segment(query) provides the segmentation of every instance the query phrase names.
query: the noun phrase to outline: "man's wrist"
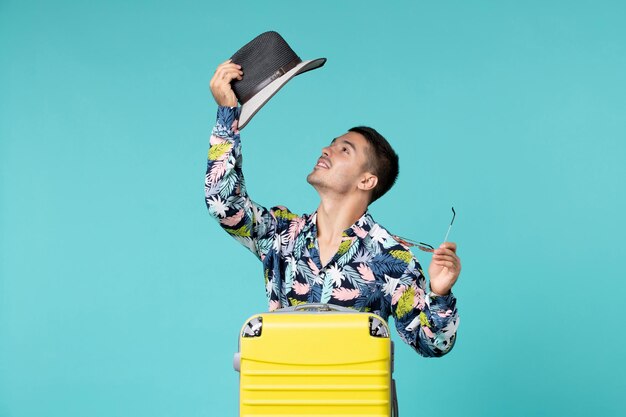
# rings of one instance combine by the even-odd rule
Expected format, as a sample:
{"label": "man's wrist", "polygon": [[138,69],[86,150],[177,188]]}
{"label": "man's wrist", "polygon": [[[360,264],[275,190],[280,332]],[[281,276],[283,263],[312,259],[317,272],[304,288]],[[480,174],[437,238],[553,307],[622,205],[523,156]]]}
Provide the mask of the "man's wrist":
{"label": "man's wrist", "polygon": [[226,130],[230,131],[233,125],[234,121],[239,119],[239,106],[218,106],[217,113],[217,124],[223,126]]}
{"label": "man's wrist", "polygon": [[442,294],[435,292],[431,289],[428,295],[430,298],[432,303],[443,306],[448,306],[454,304],[456,298],[451,290],[446,294]]}
{"label": "man's wrist", "polygon": [[443,288],[433,288],[431,284],[430,289],[430,291],[433,295],[438,296],[446,296],[450,295],[451,291],[451,288],[447,289],[447,290]]}

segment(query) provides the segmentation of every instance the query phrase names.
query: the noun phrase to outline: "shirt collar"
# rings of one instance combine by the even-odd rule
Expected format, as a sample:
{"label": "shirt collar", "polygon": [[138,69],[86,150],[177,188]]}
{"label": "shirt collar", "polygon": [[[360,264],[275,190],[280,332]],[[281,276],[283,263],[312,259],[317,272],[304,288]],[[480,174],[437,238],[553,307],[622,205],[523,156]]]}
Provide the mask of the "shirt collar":
{"label": "shirt collar", "polygon": [[[343,231],[343,237],[351,237],[367,234],[375,223],[368,209],[364,214],[351,226]],[[303,232],[305,233],[307,238],[317,238],[317,228],[316,224],[317,216],[317,210],[309,216],[305,225]]]}

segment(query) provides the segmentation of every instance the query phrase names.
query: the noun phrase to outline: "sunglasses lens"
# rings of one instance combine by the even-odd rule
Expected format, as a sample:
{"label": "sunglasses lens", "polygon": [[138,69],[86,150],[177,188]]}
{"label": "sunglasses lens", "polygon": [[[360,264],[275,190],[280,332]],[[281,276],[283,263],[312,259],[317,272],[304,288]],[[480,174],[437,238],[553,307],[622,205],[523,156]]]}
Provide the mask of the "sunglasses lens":
{"label": "sunglasses lens", "polygon": [[415,246],[414,243],[407,239],[396,235],[393,235],[394,238],[400,243],[406,246],[412,247],[410,246]]}
{"label": "sunglasses lens", "polygon": [[393,237],[399,242],[405,245],[406,246],[412,247],[416,247],[421,250],[427,252],[434,252],[434,248],[430,245],[426,243],[420,242],[416,242],[409,239],[403,238],[399,236],[395,235]]}
{"label": "sunglasses lens", "polygon": [[417,245],[416,246],[421,250],[427,252],[434,252],[434,248],[431,246],[427,244],[419,242],[421,243]]}

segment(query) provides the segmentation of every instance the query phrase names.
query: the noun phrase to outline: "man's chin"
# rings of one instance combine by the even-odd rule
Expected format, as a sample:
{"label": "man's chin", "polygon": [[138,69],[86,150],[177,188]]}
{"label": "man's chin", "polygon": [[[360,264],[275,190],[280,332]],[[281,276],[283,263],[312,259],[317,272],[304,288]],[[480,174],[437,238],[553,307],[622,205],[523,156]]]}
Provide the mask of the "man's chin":
{"label": "man's chin", "polygon": [[308,174],[306,179],[308,183],[315,187],[315,186],[319,184],[319,180],[320,179],[316,178],[316,173],[314,169],[312,172]]}

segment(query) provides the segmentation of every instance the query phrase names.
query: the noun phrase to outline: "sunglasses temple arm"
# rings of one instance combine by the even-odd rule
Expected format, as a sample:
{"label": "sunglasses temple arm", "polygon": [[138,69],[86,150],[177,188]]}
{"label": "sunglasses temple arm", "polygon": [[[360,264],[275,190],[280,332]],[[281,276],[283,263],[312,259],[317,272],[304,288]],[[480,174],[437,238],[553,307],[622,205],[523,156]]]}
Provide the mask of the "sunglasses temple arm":
{"label": "sunglasses temple arm", "polygon": [[447,242],[447,239],[449,235],[452,225],[453,224],[450,224],[444,239],[444,243]]}

